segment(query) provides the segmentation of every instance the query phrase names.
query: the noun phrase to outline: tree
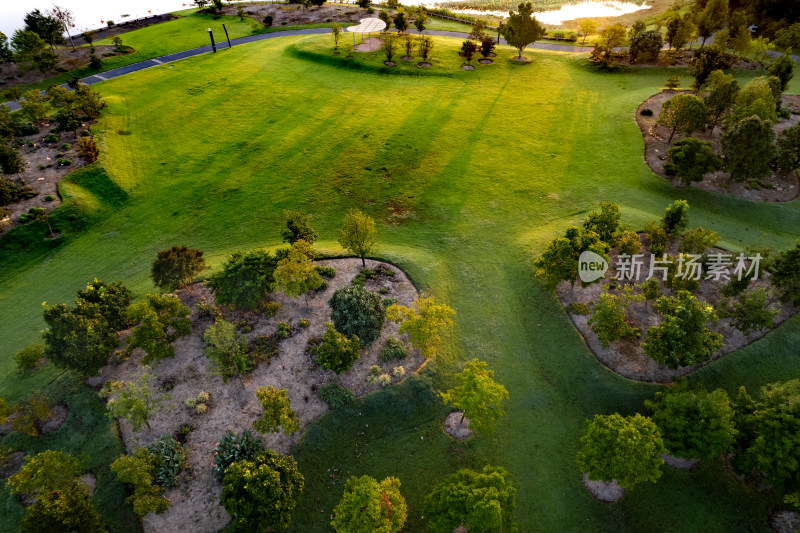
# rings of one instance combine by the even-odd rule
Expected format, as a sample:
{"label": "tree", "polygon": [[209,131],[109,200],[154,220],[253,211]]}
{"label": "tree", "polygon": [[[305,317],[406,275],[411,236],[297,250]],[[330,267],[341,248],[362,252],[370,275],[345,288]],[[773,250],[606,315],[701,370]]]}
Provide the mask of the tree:
{"label": "tree", "polygon": [[171,503],[164,495],[164,488],[155,483],[157,471],[153,455],[145,448],[138,448],[130,455],[123,455],[117,458],[110,466],[111,471],[117,475],[119,481],[133,486],[133,494],[126,499],[132,504],[134,512],[140,519],[152,511],[158,514],[164,513]]}
{"label": "tree", "polygon": [[43,73],[54,69],[58,64],[58,58],[43,39],[34,32],[21,30],[16,30],[11,40],[11,46],[13,50],[13,60],[19,65],[21,70],[25,72],[34,68]]}
{"label": "tree", "polygon": [[25,26],[25,31],[29,31],[36,34],[53,49],[54,45],[64,43],[63,34],[63,28],[60,20],[54,17],[48,16],[44,14],[38,9],[34,10],[26,14],[24,18]]}
{"label": "tree", "polygon": [[670,47],[677,52],[687,44],[694,31],[694,27],[692,22],[690,13],[686,13],[683,17],[679,15],[675,16],[668,21],[666,35],[666,39]]}
{"label": "tree", "polygon": [[466,363],[463,371],[455,376],[458,385],[439,395],[444,402],[462,411],[461,421],[467,416],[470,421],[470,426],[477,431],[491,433],[493,423],[505,414],[503,402],[509,398],[508,390],[493,379],[494,372],[487,369],[487,363],[476,359]]}
{"label": "tree", "polygon": [[283,529],[288,528],[291,518],[291,513],[295,507],[304,487],[304,478],[298,470],[297,465],[293,458],[270,451],[266,451],[251,461],[242,461],[231,464],[225,471],[220,502],[227,512],[234,517],[234,526],[240,531],[261,531],[268,527]]}
{"label": "tree", "polygon": [[733,307],[730,311],[731,324],[746,336],[753,332],[769,329],[773,326],[775,317],[780,314],[780,309],[770,305],[772,299],[771,294],[761,287],[757,287],[743,294],[733,303]]}
{"label": "tree", "polygon": [[800,168],[800,123],[784,130],[779,134],[776,142],[776,146],[778,153],[777,163],[780,168],[785,171],[791,171]]}
{"label": "tree", "polygon": [[409,343],[415,348],[420,350],[421,355],[427,358],[433,358],[442,342],[440,334],[446,330],[452,330],[453,322],[451,318],[456,312],[446,304],[437,304],[433,297],[420,295],[412,303],[413,308],[395,304],[391,305],[386,312],[388,320],[400,324],[399,333],[408,335]]}
{"label": "tree", "polygon": [[365,475],[360,477],[351,477],[347,480],[342,498],[334,510],[334,518],[331,523],[337,533],[396,533],[400,531],[405,523],[407,511],[406,502],[400,492],[400,480],[390,476],[380,482],[369,476]]}
{"label": "tree", "polygon": [[73,50],[75,50],[74,42],[70,33],[70,28],[76,27],[75,26],[73,13],[69,9],[54,5],[52,10],[47,14],[52,18],[57,19],[61,24],[63,33],[67,33]]}
{"label": "tree", "polygon": [[545,29],[536,19],[533,15],[533,7],[531,2],[523,2],[518,5],[518,13],[510,9],[508,21],[504,25],[502,29],[502,33],[505,38],[507,43],[518,50],[518,60],[522,60],[522,51],[529,45],[544,37]]}
{"label": "tree", "polygon": [[78,481],[74,481],[64,487],[56,490],[41,493],[37,496],[36,500],[26,511],[20,524],[20,533],[70,533],[74,532],[99,533],[107,531],[98,513],[92,504],[88,488]]}
{"label": "tree", "polygon": [[380,13],[378,18],[385,23],[385,32],[388,32],[392,25],[392,18],[386,11],[382,10],[378,12]]}
{"label": "tree", "polygon": [[8,37],[4,33],[0,32],[0,59],[4,64],[8,64],[12,62],[13,56],[12,50],[9,44]]}
{"label": "tree", "polygon": [[473,57],[478,48],[477,44],[473,41],[467,40],[462,43],[462,53],[468,64],[470,64]]}
{"label": "tree", "polygon": [[680,290],[675,297],[662,296],[654,303],[654,308],[662,317],[661,323],[648,329],[647,336],[642,345],[643,352],[659,363],[667,365],[670,369],[703,363],[711,360],[713,353],[722,346],[722,336],[706,327],[707,323],[717,321],[717,316],[714,308],[695,297],[688,291]]}
{"label": "tree", "polygon": [[[15,174],[19,176],[25,169],[25,162],[17,148],[11,145],[0,144],[0,172],[7,175]],[[9,198],[16,195],[17,189],[11,181],[3,180],[3,183],[7,183],[9,191],[13,190],[13,194],[4,194],[0,192],[0,205],[7,205],[17,200]]]}
{"label": "tree", "polygon": [[8,403],[4,398],[0,398],[0,424],[6,424],[10,410]]}
{"label": "tree", "polygon": [[794,74],[794,65],[795,63],[788,53],[784,53],[773,63],[769,66],[767,70],[770,75],[777,77],[780,81],[780,91],[781,93],[785,92]]}
{"label": "tree", "polygon": [[587,230],[592,231],[598,235],[602,240],[608,243],[613,242],[620,222],[621,216],[618,204],[608,201],[604,201],[600,203],[600,212],[591,212],[582,226]]}
{"label": "tree", "polygon": [[677,236],[687,229],[689,221],[688,215],[689,205],[687,201],[683,200],[676,200],[666,208],[661,220],[661,226],[668,236]]}
{"label": "tree", "polygon": [[658,119],[658,124],[669,129],[668,143],[671,143],[674,135],[679,132],[690,136],[695,131],[704,129],[708,118],[708,112],[703,100],[694,95],[688,94],[679,94],[667,100],[662,106],[662,109]]}
{"label": "tree", "polygon": [[90,30],[88,30],[82,33],[82,39],[91,47],[92,47],[95,37],[95,32]]}
{"label": "tree", "polygon": [[150,429],[149,421],[153,414],[161,408],[164,402],[169,399],[169,394],[156,392],[155,379],[149,372],[149,367],[144,366],[142,372],[133,379],[128,381],[108,399],[106,406],[108,416],[112,418],[124,418],[128,420],[135,431],[139,431],[144,424]]}
{"label": "tree", "polygon": [[715,231],[711,230],[707,230],[701,227],[698,227],[682,233],[678,249],[680,253],[701,254],[705,253],[707,249],[714,246],[720,239],[719,234]]}
{"label": "tree", "polygon": [[55,129],[60,132],[67,131],[77,132],[82,126],[82,121],[75,111],[68,109],[59,109],[56,113],[55,117],[56,127]]}
{"label": "tree", "polygon": [[376,236],[377,234],[374,219],[363,213],[357,210],[350,210],[345,217],[343,226],[340,231],[339,242],[341,246],[362,259],[362,266],[366,268],[365,261],[365,257],[374,251]]}
{"label": "tree", "polygon": [[428,16],[427,11],[424,5],[419,5],[415,13],[415,19],[414,23],[415,27],[420,34],[422,34],[426,28],[426,24],[428,20]]}
{"label": "tree", "polygon": [[711,127],[709,134],[712,133],[717,124],[728,115],[734,103],[739,90],[738,84],[733,76],[724,74],[723,70],[715,70],[709,76],[705,86],[709,91],[704,100],[708,113],[708,123]]}
{"label": "tree", "polygon": [[158,362],[165,358],[174,356],[175,352],[171,343],[181,337],[191,333],[190,309],[182,305],[178,298],[170,295],[147,294],[146,299],[131,305],[127,312],[128,319],[133,323],[138,325],[133,330],[129,338],[126,350],[129,353],[139,347],[147,354],[142,360],[142,364],[149,364],[154,361]]}
{"label": "tree", "polygon": [[280,289],[288,296],[296,298],[312,290],[320,288],[324,282],[314,266],[313,261],[313,252],[310,244],[303,240],[297,240],[292,246],[287,257],[279,261],[274,271],[275,286]]}
{"label": "tree", "polygon": [[667,151],[675,174],[683,184],[689,187],[692,182],[698,182],[703,180],[705,174],[715,171],[723,165],[722,159],[712,152],[712,145],[710,141],[702,141],[694,137],[687,137],[676,142],[673,147]]}
{"label": "tree", "polygon": [[63,304],[52,306],[43,305],[44,317],[47,327],[43,332],[45,344],[45,357],[59,368],[72,369],[85,376],[94,375],[107,364],[109,355],[116,347],[118,342],[116,334],[105,319],[99,316],[87,316],[78,309],[72,309]]}
{"label": "tree", "polygon": [[320,343],[310,349],[310,353],[314,356],[317,363],[323,368],[328,370],[332,370],[338,374],[349,370],[360,355],[360,348],[358,336],[352,336],[349,338],[337,331],[329,321],[326,325],[326,331],[322,338]]}
{"label": "tree", "polygon": [[82,115],[87,116],[93,119],[98,117],[102,108],[106,106],[99,93],[86,84],[79,83],[74,87],[72,103],[72,109]]}
{"label": "tree", "polygon": [[278,259],[268,251],[256,250],[246,253],[236,252],[226,261],[221,272],[210,276],[207,284],[219,304],[252,309],[256,309],[266,297],[274,282],[274,272],[277,266]]}
{"label": "tree", "polygon": [[183,287],[188,288],[197,274],[206,268],[203,252],[196,249],[190,249],[185,246],[174,246],[168,249],[159,251],[157,257],[152,266],[151,273],[154,284],[164,292],[171,292]]}
{"label": "tree", "polygon": [[430,55],[433,48],[433,40],[428,36],[424,36],[420,39],[419,46],[419,54],[422,59],[427,60]]}
{"label": "tree", "polygon": [[771,122],[762,119],[757,116],[749,116],[727,127],[721,138],[721,142],[726,170],[731,174],[731,179],[740,182],[761,178],[770,174],[769,164],[773,161],[775,154],[774,138],[775,134]]}
{"label": "tree", "polygon": [[84,136],[79,138],[77,144],[76,149],[80,157],[84,159],[87,164],[94,162],[98,159],[99,154],[99,150],[93,136]]}
{"label": "tree", "polygon": [[584,251],[591,251],[607,259],[606,253],[610,247],[593,231],[575,227],[569,227],[566,232],[564,237],[554,238],[534,263],[536,277],[541,280],[550,288],[554,288],[562,281],[574,282],[578,275],[578,261],[580,254]]}
{"label": "tree", "polygon": [[735,101],[728,122],[728,126],[753,115],[757,116],[761,119],[774,123],[777,119],[775,101],[770,83],[766,77],[760,77],[752,80],[742,87],[735,97]]}
{"label": "tree", "polygon": [[657,61],[663,44],[662,36],[660,31],[654,30],[640,32],[633,37],[630,42],[629,52],[632,59],[638,63],[646,63],[650,61]]}
{"label": "tree", "polygon": [[48,106],[46,100],[46,96],[41,94],[40,91],[31,89],[23,94],[23,98],[19,101],[21,108],[19,112],[32,123],[37,124],[41,123],[48,114]]}
{"label": "tree", "polygon": [[717,31],[723,27],[727,20],[728,6],[728,0],[708,0],[705,7],[697,17],[697,27],[698,35],[702,40],[703,46],[707,39]]}
{"label": "tree", "polygon": [[264,387],[259,386],[256,392],[256,396],[262,408],[262,416],[253,423],[253,427],[258,431],[262,433],[275,432],[282,428],[285,434],[288,435],[295,433],[299,430],[299,423],[295,411],[291,409],[290,403],[286,389],[278,389],[271,385]]}
{"label": "tree", "polygon": [[587,37],[597,32],[598,27],[597,22],[591,19],[583,19],[580,21],[579,28],[581,33],[583,37],[582,43],[585,43]]}
{"label": "tree", "polygon": [[800,22],[792,24],[777,31],[774,42],[776,46],[783,49],[788,53],[794,50],[800,49]]}
{"label": "tree", "polygon": [[626,312],[629,302],[626,298],[604,292],[599,296],[599,301],[595,303],[591,316],[588,321],[589,326],[597,335],[603,347],[607,348],[612,343],[620,339],[635,339],[639,337],[639,329],[631,326],[626,317]]}
{"label": "tree", "polygon": [[395,26],[400,34],[404,33],[408,28],[409,23],[407,15],[404,11],[400,10],[394,15],[393,20]]}
{"label": "tree", "polygon": [[212,325],[208,327],[204,333],[204,340],[206,344],[206,356],[212,360],[216,372],[222,376],[223,382],[227,383],[229,377],[236,376],[240,378],[253,369],[253,362],[248,353],[246,339],[236,331],[236,327],[232,323],[222,320],[218,320]]}
{"label": "tree", "polygon": [[621,46],[625,42],[626,36],[626,32],[625,27],[621,24],[614,24],[603,29],[599,34],[598,45],[599,49],[603,50],[607,59],[610,58],[614,48]]}
{"label": "tree", "polygon": [[631,26],[628,31],[628,41],[630,42],[634,40],[635,38],[646,30],[647,26],[645,22],[641,20],[636,20]]}
{"label": "tree", "polygon": [[780,251],[772,262],[770,280],[772,284],[777,290],[781,301],[786,302],[790,302],[794,305],[800,305],[800,241],[797,241],[794,248],[782,251]]}
{"label": "tree", "polygon": [[517,527],[513,517],[516,504],[516,490],[513,486],[510,475],[504,468],[486,465],[482,471],[462,469],[436,484],[432,491],[425,500],[425,514],[428,520],[427,529],[432,533],[449,533],[461,526],[468,531],[497,532],[516,531]]}
{"label": "tree", "polygon": [[318,236],[317,232],[314,231],[310,224],[310,216],[297,211],[289,210],[285,210],[283,213],[286,227],[281,230],[281,234],[283,241],[291,245],[300,240],[306,241],[309,245],[313,245]]}
{"label": "tree", "polygon": [[653,412],[653,420],[660,430],[667,450],[673,455],[683,458],[712,459],[731,452],[736,439],[737,432],[735,428],[734,413],[729,397],[723,389],[718,389],[710,393],[703,389],[689,390],[684,381],[672,388],[657,392],[654,400],[645,400],[645,406]]}
{"label": "tree", "polygon": [[481,55],[485,58],[492,54],[496,44],[493,38],[489,36],[485,36],[481,41],[480,46],[480,51]]}
{"label": "tree", "polygon": [[32,437],[36,437],[40,434],[44,422],[50,418],[50,398],[39,390],[28,395],[18,404],[12,408],[12,414],[11,425],[13,430],[19,432],[24,433]]}
{"label": "tree", "polygon": [[66,488],[73,482],[77,481],[83,471],[80,461],[63,451],[47,450],[32,456],[26,456],[22,468],[8,479],[12,492],[17,495],[26,494],[41,494]]}
{"label": "tree", "polygon": [[723,70],[730,67],[732,60],[731,56],[714,44],[695,52],[695,57],[689,68],[690,73],[695,77],[694,88],[698,90],[705,84],[709,75],[716,70]]}
{"label": "tree", "polygon": [[[333,23],[332,28],[332,32],[334,40],[334,51],[338,50],[338,45],[341,35],[341,26],[337,23]],[[287,227],[288,225],[288,219],[287,221]],[[316,232],[315,234],[314,233],[316,239]],[[383,11],[380,13],[384,13]]]}
{"label": "tree", "polygon": [[120,281],[113,283],[102,282],[96,278],[91,282],[87,283],[86,289],[77,291],[76,305],[81,313],[87,316],[99,316],[105,319],[111,329],[115,331],[125,330],[131,324],[126,312],[132,298],[132,292]]}
{"label": "tree", "polygon": [[623,417],[617,413],[610,415],[597,415],[588,423],[580,440],[581,448],[577,455],[577,463],[582,472],[587,474],[588,479],[609,482],[615,479],[621,488],[630,489],[641,482],[655,482],[662,474],[661,467],[664,462],[659,456],[667,451],[657,426],[651,419],[637,414],[631,417]]}
{"label": "tree", "polygon": [[336,329],[348,337],[357,336],[362,346],[370,345],[379,335],[383,327],[386,316],[386,311],[380,296],[367,290],[362,285],[348,285],[335,291],[328,302],[331,309],[331,319]]}

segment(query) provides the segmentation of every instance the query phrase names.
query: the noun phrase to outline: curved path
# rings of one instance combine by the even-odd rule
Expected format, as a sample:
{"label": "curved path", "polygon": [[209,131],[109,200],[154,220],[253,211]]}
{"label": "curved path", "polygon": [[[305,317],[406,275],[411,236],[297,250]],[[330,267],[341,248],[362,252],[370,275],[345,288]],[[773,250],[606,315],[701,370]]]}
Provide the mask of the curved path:
{"label": "curved path", "polygon": [[[202,47],[186,50],[127,65],[82,78],[81,82],[90,85],[113,78],[152,67],[207,53],[212,52],[211,44]],[[330,28],[309,28],[311,29],[288,30],[247,36],[230,40],[232,46],[278,37],[314,34],[324,34],[333,32]],[[584,53],[590,51],[585,47],[552,44],[548,43],[534,43],[530,48],[542,49],[578,53]],[[425,35],[431,35],[462,38],[468,38],[468,33],[432,30],[427,30]],[[19,104],[15,101],[4,102],[12,111],[20,109]],[[229,48],[226,40],[216,44],[218,49]],[[506,44],[504,39],[500,39],[500,44]],[[68,88],[66,84],[62,84],[61,87]],[[411,30],[410,33],[420,33]]]}

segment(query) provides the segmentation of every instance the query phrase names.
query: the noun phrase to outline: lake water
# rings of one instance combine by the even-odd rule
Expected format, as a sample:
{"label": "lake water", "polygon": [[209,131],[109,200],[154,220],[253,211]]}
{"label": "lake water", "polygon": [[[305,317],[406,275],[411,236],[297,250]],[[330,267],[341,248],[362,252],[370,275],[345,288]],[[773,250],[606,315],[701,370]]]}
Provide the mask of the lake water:
{"label": "lake water", "polygon": [[[590,0],[574,4],[564,5],[560,9],[542,12],[534,12],[536,19],[542,23],[552,25],[560,25],[565,21],[586,17],[614,17],[650,8],[653,7],[644,4],[640,5],[626,2]],[[508,17],[508,11],[483,11],[472,9],[451,9],[455,12],[479,16],[488,14],[504,18]],[[446,2],[424,2],[425,7],[448,7]]]}

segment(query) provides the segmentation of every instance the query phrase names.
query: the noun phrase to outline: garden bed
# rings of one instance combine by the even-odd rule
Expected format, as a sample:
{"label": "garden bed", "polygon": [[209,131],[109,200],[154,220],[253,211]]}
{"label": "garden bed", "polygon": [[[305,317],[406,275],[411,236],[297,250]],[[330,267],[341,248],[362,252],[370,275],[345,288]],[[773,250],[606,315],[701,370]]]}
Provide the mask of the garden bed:
{"label": "garden bed", "polygon": [[[258,3],[256,4],[240,4],[246,16],[263,25],[265,16],[273,16],[272,27],[279,27],[285,25],[302,25],[332,22],[351,22],[356,23],[362,18],[367,17],[366,10],[355,5],[339,4],[326,4],[320,7],[306,8],[299,4],[290,4]],[[237,16],[239,4],[224,6],[220,13],[227,16]]]}
{"label": "garden bed", "polygon": [[[254,312],[223,311],[224,318],[232,322],[246,321],[251,331],[244,335],[248,338],[275,334],[278,322],[287,322],[291,327],[291,336],[280,341],[278,354],[259,365],[241,383],[234,377],[225,385],[220,377],[210,371],[210,361],[205,354],[203,333],[212,322],[211,318],[199,318],[196,303],[213,303],[213,296],[203,284],[194,285],[191,294],[182,289],[178,294],[184,304],[192,308],[193,333],[174,342],[176,356],[160,362],[151,372],[171,398],[163,409],[150,420],[151,431],[134,432],[126,420],[120,420],[121,437],[128,450],[150,443],[161,435],[179,435],[187,444],[191,479],[184,479],[178,487],[167,490],[165,495],[173,504],[163,515],[148,514],[143,521],[145,531],[155,532],[168,531],[215,532],[225,527],[231,518],[219,504],[221,485],[211,472],[213,450],[221,436],[229,429],[236,433],[252,428],[252,424],[262,413],[254,391],[260,386],[272,385],[280,389],[285,389],[300,422],[300,431],[287,437],[283,432],[265,434],[261,438],[269,449],[286,454],[300,438],[305,427],[328,411],[328,406],[316,393],[318,387],[335,382],[350,388],[360,397],[381,387],[365,381],[372,365],[379,365],[382,372],[391,375],[394,367],[402,365],[408,374],[420,368],[426,360],[414,349],[403,359],[382,361],[378,355],[388,336],[397,336],[398,325],[387,322],[377,340],[366,348],[350,370],[337,376],[333,371],[323,370],[306,351],[308,339],[322,335],[330,315],[328,300],[334,291],[350,283],[362,269],[361,259],[319,260],[320,265],[335,267],[337,271],[326,289],[311,293],[308,298],[291,299],[280,293],[271,294],[272,300],[281,304],[280,310],[271,318]],[[396,274],[366,280],[365,288],[409,306],[418,293],[406,275],[395,267],[390,267]],[[128,360],[105,367],[102,373],[103,379],[128,380],[139,371],[142,353],[137,349]],[[185,406],[185,401],[203,391],[209,393],[208,410],[200,415]],[[300,318],[309,319],[308,328],[298,327]],[[367,267],[374,268],[384,263],[367,260]],[[193,426],[191,433],[180,435],[183,426]],[[392,384],[401,381],[402,377],[392,376]]]}
{"label": "garden bed", "polygon": [[[692,187],[755,201],[790,201],[796,198],[800,189],[800,183],[797,172],[773,172],[770,176],[759,181],[763,186],[750,185],[746,182],[736,182],[730,179],[730,173],[720,170],[706,175],[702,181],[693,183]],[[681,188],[685,187],[677,177],[667,175],[664,167],[669,162],[668,151],[671,146],[667,141],[669,134],[668,128],[656,124],[663,104],[667,100],[680,93],[668,90],[655,95],[644,101],[637,110],[636,119],[645,141],[645,159],[652,172],[666,179],[676,187]],[[800,122],[800,95],[783,95],[782,105],[793,110],[789,119],[779,119],[775,126],[776,134]],[[708,132],[695,132],[692,136],[704,141],[711,141],[714,153],[722,154],[720,139],[723,129],[719,124],[710,135]],[[648,108],[653,112],[652,116],[642,116],[641,111]],[[673,142],[682,138],[676,135]]]}
{"label": "garden bed", "polygon": [[[664,364],[660,364],[644,353],[639,342],[624,340],[617,341],[604,348],[589,324],[590,314],[579,314],[567,311],[570,318],[591,351],[601,363],[619,375],[634,380],[659,383],[668,383],[675,377],[688,375],[704,365],[685,366],[671,369]],[[781,312],[775,318],[772,328],[751,333],[746,336],[732,326],[730,318],[721,318],[710,329],[723,335],[723,346],[712,355],[712,361],[748,345],[761,338],[784,322],[799,310],[791,304],[776,302],[776,306]],[[593,303],[599,299],[604,284],[611,282],[616,275],[617,252],[613,247],[609,254],[609,269],[602,281],[582,288],[580,282],[572,286],[567,282],[560,283],[556,292],[561,305],[566,309],[572,303],[585,303],[591,308]],[[653,308],[653,302],[644,301],[630,304],[628,314],[634,327],[639,329],[641,336],[637,341],[645,341],[647,329],[660,323],[660,316]],[[713,306],[720,297],[720,290],[728,282],[702,279],[693,294]],[[646,237],[640,234],[643,258],[641,283],[650,271],[650,255]],[[759,280],[751,282],[751,287],[769,287],[768,279],[763,279],[765,273],[761,273]],[[674,296],[674,292],[666,287],[658,274],[662,295]],[[667,249],[667,253],[676,256],[678,243],[672,243]],[[708,254],[727,253],[719,249],[713,248],[708,250]]]}

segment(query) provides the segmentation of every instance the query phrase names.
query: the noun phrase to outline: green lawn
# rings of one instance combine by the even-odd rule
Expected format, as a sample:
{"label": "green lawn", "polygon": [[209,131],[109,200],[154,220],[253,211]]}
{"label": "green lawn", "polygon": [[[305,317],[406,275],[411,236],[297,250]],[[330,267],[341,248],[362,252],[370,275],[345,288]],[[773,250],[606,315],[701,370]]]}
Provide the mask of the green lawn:
{"label": "green lawn", "polygon": [[[494,64],[469,72],[458,69],[460,40],[436,38],[434,66],[422,74],[410,63],[384,70],[377,52],[349,61],[330,53],[331,36],[302,36],[243,45],[232,53],[207,55],[151,69],[96,85],[110,105],[98,125],[101,161],[60,184],[68,205],[57,219],[66,232],[63,244],[49,251],[38,244],[23,252],[13,239],[0,240],[0,305],[14,317],[0,322],[0,391],[13,399],[33,388],[49,388],[58,374],[51,367],[20,380],[13,371],[12,353],[36,339],[42,326],[40,304],[71,300],[76,290],[94,277],[124,280],[139,296],[152,289],[148,270],[157,250],[176,244],[201,248],[214,269],[234,250],[278,246],[281,211],[290,207],[312,213],[321,251],[338,254],[337,229],[346,210],[358,206],[379,220],[380,257],[402,266],[417,283],[457,309],[456,326],[441,355],[418,376],[313,424],[295,451],[307,484],[292,530],[300,532],[329,531],[328,518],[349,474],[398,475],[410,504],[408,531],[421,531],[422,500],[436,480],[460,467],[495,463],[509,469],[517,480],[519,531],[765,531],[770,499],[732,483],[713,463],[691,472],[666,471],[659,483],[638,488],[617,505],[602,505],[584,491],[574,458],[583,421],[596,413],[637,412],[656,387],[623,380],[597,363],[553,296],[532,279],[532,261],[549,239],[583,219],[603,199],[619,202],[626,222],[639,229],[678,197],[690,201],[692,224],[719,231],[724,246],[734,250],[756,241],[785,248],[800,236],[800,203],[753,203],[694,190],[677,190],[648,170],[643,160],[643,140],[633,117],[638,104],[657,90],[675,69],[647,68],[627,74],[599,74],[589,67],[584,56],[547,52],[526,52],[535,62],[523,66],[508,61],[515,52],[502,46]],[[512,396],[494,435],[455,446],[440,431],[444,413],[433,393],[446,385],[464,358],[484,358]],[[761,341],[706,368],[691,379],[732,390],[799,376],[800,319],[794,318]],[[108,423],[102,423],[97,438],[113,447]],[[106,508],[104,516],[119,526],[122,519]],[[68,423],[64,435],[84,430]]]}

